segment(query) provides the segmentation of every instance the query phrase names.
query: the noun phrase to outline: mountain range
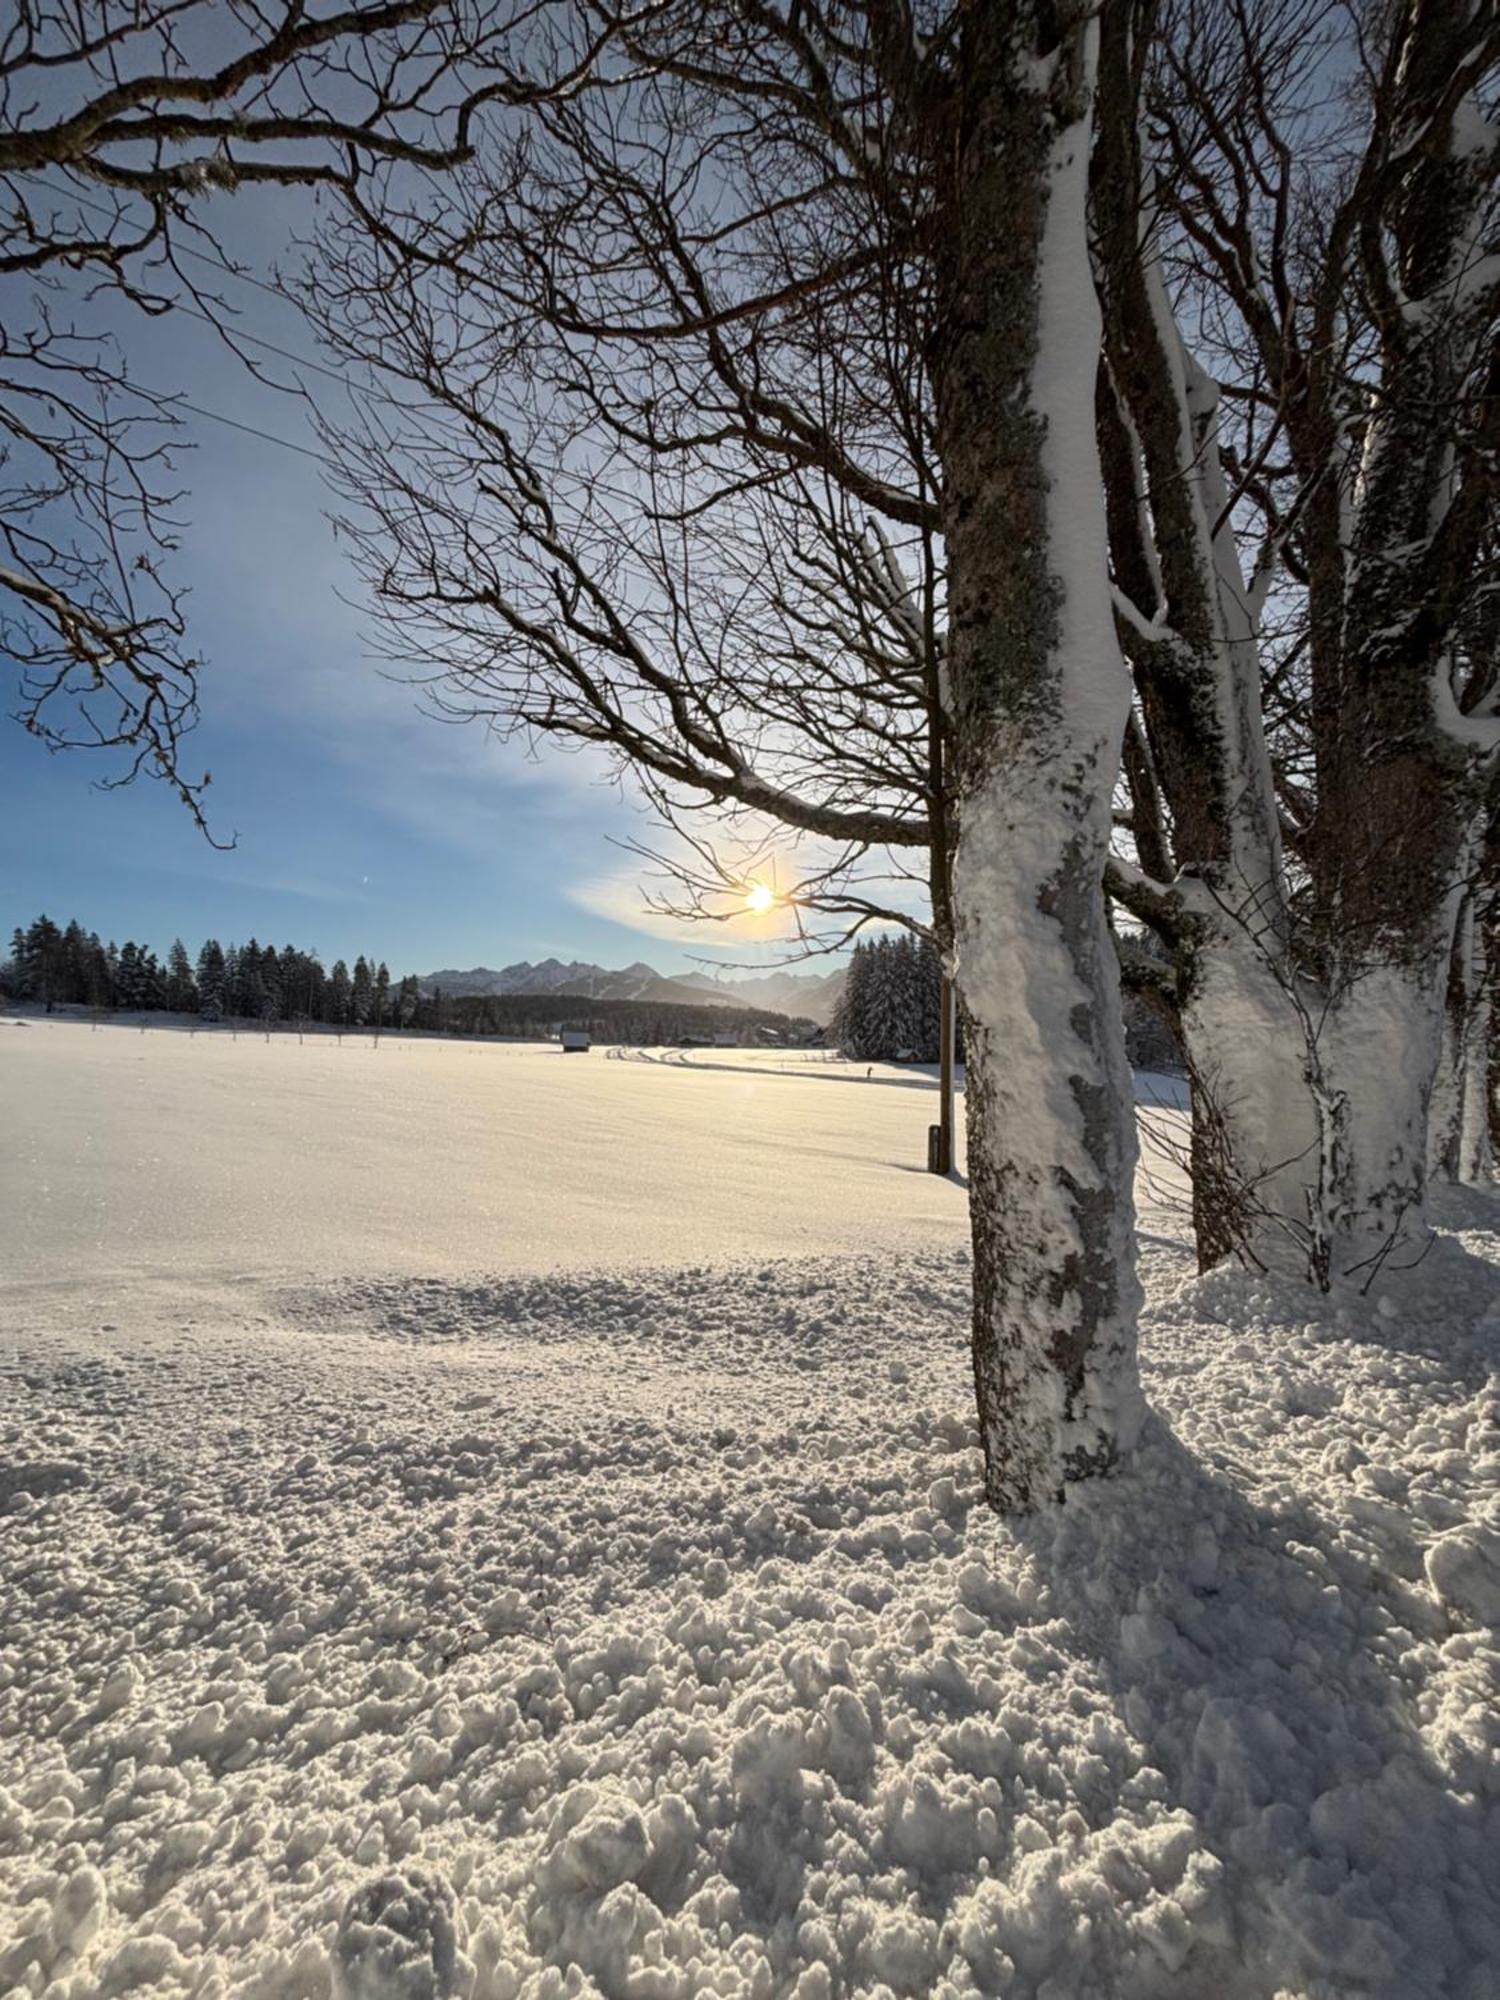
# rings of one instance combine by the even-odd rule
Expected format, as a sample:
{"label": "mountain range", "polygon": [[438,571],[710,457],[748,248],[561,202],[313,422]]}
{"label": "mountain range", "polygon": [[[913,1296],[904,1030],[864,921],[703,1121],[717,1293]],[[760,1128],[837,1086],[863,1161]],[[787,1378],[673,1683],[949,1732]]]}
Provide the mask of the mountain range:
{"label": "mountain range", "polygon": [[643,961],[617,971],[578,961],[566,963],[552,957],[535,964],[524,961],[498,970],[485,967],[439,970],[420,978],[424,993],[440,989],[454,997],[470,995],[549,994],[606,999],[690,1002],[759,1008],[827,1023],[844,982],[843,967],[824,974],[782,971],[717,980],[699,972],[665,976]]}

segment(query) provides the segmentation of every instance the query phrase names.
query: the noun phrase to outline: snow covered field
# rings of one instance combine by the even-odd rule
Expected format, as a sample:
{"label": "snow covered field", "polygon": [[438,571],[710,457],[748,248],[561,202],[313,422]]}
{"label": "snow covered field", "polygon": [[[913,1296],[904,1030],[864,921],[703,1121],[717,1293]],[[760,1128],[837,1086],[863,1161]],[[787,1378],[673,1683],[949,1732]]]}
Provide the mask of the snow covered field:
{"label": "snow covered field", "polygon": [[0,1025],[6,1140],[1,1168],[11,1277],[67,1282],[163,1271],[200,1278],[376,1269],[424,1274],[573,1268],[958,1243],[968,1230],[964,1190],[921,1172],[936,1097],[924,1076],[877,1064],[874,1075],[816,1053],[698,1050],[618,1058],[603,1048],[570,1057],[550,1046],[350,1036],[135,1030],[31,1015],[21,1027]]}
{"label": "snow covered field", "polygon": [[50,1023],[0,1029],[0,1993],[410,1996],[1024,1996],[1026,2000],[1492,2000],[1500,1987],[1500,1207],[1477,1196],[1422,1266],[1313,1316],[1307,1295],[1231,1273],[1195,1281],[1169,1210],[1149,1218],[1144,1366],[1158,1421],[1136,1470],[1053,1519],[1017,1530],[982,1509],[967,1376],[963,1189],[916,1172],[932,1101],[910,1078],[706,1051],[689,1066],[460,1044],[263,1042]]}

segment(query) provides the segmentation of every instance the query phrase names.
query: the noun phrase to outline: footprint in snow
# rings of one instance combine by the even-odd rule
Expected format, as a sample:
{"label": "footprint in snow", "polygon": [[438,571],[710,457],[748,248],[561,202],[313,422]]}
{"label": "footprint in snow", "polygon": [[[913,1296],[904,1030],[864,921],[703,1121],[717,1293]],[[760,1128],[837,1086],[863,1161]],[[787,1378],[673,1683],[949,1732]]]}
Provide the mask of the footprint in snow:
{"label": "footprint in snow", "polygon": [[473,1968],[458,1950],[455,1897],[443,1879],[415,1869],[385,1874],[364,1884],[349,1897],[340,1919],[333,1957],[335,2000],[455,2000],[469,1990]]}

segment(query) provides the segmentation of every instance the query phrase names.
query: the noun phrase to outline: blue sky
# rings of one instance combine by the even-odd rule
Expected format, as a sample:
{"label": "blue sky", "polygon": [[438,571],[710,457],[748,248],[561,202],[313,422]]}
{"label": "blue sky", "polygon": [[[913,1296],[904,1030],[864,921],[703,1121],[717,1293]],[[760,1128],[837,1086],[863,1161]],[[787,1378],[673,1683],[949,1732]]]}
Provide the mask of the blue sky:
{"label": "blue sky", "polygon": [[[129,936],[162,949],[179,933],[193,949],[208,934],[317,947],[327,960],[373,951],[397,972],[555,956],[621,964],[640,958],[672,971],[714,952],[703,931],[668,933],[643,911],[638,864],[609,842],[650,833],[635,804],[582,758],[549,751],[532,763],[523,749],[421,715],[413,689],[390,682],[368,655],[365,614],[347,601],[359,589],[324,516],[333,503],[314,459],[191,415],[179,475],[190,490],[174,577],[190,586],[191,641],[210,662],[202,680],[203,721],[191,742],[188,766],[214,774],[208,801],[215,833],[238,836],[233,852],[215,852],[164,788],[148,781],[102,793],[90,781],[112,769],[90,754],[51,755],[0,717],[0,921],[5,931],[43,911],[122,941]],[[135,373],[202,406],[305,446],[316,444],[299,402],[257,383],[205,325],[179,314],[161,322],[122,321]],[[249,285],[225,283],[247,330],[313,357],[311,338],[292,311]],[[235,215],[236,247],[268,271],[279,235],[274,215]],[[306,377],[322,398],[341,393],[322,377]],[[740,940],[727,956],[754,955]]]}

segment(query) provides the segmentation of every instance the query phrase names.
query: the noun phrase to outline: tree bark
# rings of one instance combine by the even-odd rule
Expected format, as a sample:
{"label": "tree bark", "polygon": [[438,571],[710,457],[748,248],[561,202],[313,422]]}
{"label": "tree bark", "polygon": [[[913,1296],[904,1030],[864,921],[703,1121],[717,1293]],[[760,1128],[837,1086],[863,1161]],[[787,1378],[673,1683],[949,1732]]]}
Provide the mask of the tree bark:
{"label": "tree bark", "polygon": [[1181,1031],[1192,1087],[1192,1186],[1195,1237],[1200,1271],[1238,1255],[1268,1270],[1299,1278],[1307,1273],[1319,1174],[1319,1126],[1310,1083],[1305,1015],[1285,973],[1260,940],[1222,928],[1187,949]]}
{"label": "tree bark", "polygon": [[973,1356],[989,1500],[999,1509],[1026,1509],[1060,1497],[1070,1482],[1109,1470],[1136,1439],[1142,1410],[1136,1370],[1133,1214],[1134,1119],[1102,880],[1130,690],[1112,624],[1101,478],[1093,417],[1100,330],[1087,249],[1085,203],[1096,29],[1091,21],[1048,31],[1053,9],[975,7],[965,19],[965,90],[952,152],[950,247],[939,261],[939,319],[932,364],[944,467],[958,829],[954,876],[955,964],[966,1016],[969,1155],[975,1272]]}
{"label": "tree bark", "polygon": [[1492,1023],[1493,968],[1486,914],[1490,892],[1478,883],[1466,892],[1456,926],[1444,1004],[1440,1055],[1430,1104],[1428,1130],[1428,1174],[1433,1180],[1472,1184],[1488,1180],[1493,1162],[1490,1135],[1489,1070]]}

